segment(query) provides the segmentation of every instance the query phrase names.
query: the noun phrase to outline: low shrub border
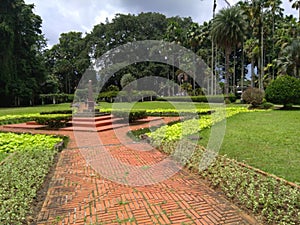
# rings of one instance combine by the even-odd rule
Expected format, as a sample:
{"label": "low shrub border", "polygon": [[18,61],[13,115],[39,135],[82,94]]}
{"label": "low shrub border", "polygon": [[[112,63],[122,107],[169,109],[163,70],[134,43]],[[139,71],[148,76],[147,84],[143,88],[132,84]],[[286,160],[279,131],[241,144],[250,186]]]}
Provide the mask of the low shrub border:
{"label": "low shrub border", "polygon": [[72,110],[55,110],[57,111],[42,112],[40,112],[40,115],[53,114],[72,114],[73,113]]}
{"label": "low shrub border", "polygon": [[[199,119],[195,118],[170,126],[163,126],[158,129],[154,132],[147,134],[151,139],[151,143],[154,145],[160,144],[164,142],[173,142],[178,140],[185,136],[194,134],[199,132],[204,129],[209,128],[214,124],[220,122],[224,117],[222,111],[215,110],[217,111],[213,113],[214,117],[208,113],[208,115],[202,115]],[[249,110],[243,107],[227,107],[226,110],[226,118],[228,118],[239,113],[244,113],[255,112],[255,110]]]}
{"label": "low shrub border", "polygon": [[67,123],[72,119],[72,116],[70,115],[52,114],[54,115],[46,115],[40,116],[33,118],[31,118],[39,124],[43,125],[47,125],[47,127],[51,129],[55,129],[59,128],[66,127]]}
{"label": "low shrub border", "polygon": [[0,116],[0,125],[13,124],[22,123],[30,121],[34,120],[32,119],[39,116],[39,114],[28,114],[26,115],[12,115]]}
{"label": "low shrub border", "polygon": [[[58,128],[65,125],[66,120],[70,120],[72,116],[71,114],[45,114],[41,115],[37,113],[33,114],[19,115],[13,115],[1,116],[0,119],[0,125],[12,124],[16,124],[21,123],[32,121],[36,121],[41,124],[48,125],[49,122],[50,128],[57,128]],[[61,124],[58,122],[60,121],[64,122]],[[55,124],[57,124],[57,127],[56,126]]]}
{"label": "low shrub border", "polygon": [[[191,102],[189,101],[196,102],[201,102],[208,103],[206,102],[215,103],[224,103],[225,99],[226,98],[222,95],[210,96],[201,95],[199,96],[179,96],[161,97],[157,98],[156,101],[160,101],[181,102]],[[236,101],[236,97],[234,94],[230,94],[229,97],[230,102],[234,102]]]}
{"label": "low shrub border", "polygon": [[[196,115],[209,115],[215,112],[214,110],[208,109],[187,110],[169,109],[157,109],[153,110],[153,109],[148,110],[144,110],[134,109],[130,111],[132,111],[136,112],[141,111],[146,112],[146,116],[155,117],[176,117],[180,116],[189,117],[193,117]],[[114,114],[111,109],[101,109],[101,112],[106,113],[110,113]],[[124,111],[124,115],[126,112],[128,115],[129,110],[127,109],[121,109],[119,110],[115,110],[116,113]]]}
{"label": "low shrub border", "polygon": [[[205,150],[204,148],[186,140],[181,143],[182,153],[180,156],[180,161],[185,163],[186,167],[192,171],[197,173],[211,185],[214,189],[222,191],[226,196],[226,197],[246,210],[249,210],[256,215],[262,218],[264,223],[269,224],[297,224],[300,220],[300,189],[299,185],[290,182],[247,165],[228,158],[225,156],[216,156],[215,161],[204,170],[199,172],[199,166]],[[165,143],[160,146],[160,150],[168,154],[172,154],[178,143]],[[192,147],[196,148],[191,158],[187,159],[185,156],[185,150]],[[214,158],[214,153],[210,155]]]}
{"label": "low shrub border", "polygon": [[147,117],[146,110],[115,110],[111,112],[113,116],[117,117],[122,118],[125,120],[128,119],[130,124],[136,121],[137,120],[142,119]]}

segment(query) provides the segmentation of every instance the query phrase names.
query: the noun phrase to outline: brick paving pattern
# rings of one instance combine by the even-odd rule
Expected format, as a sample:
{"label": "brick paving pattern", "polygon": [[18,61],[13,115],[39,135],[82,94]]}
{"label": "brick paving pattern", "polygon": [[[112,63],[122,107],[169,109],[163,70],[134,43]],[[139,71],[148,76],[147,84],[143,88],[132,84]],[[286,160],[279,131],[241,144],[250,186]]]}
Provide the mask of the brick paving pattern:
{"label": "brick paving pattern", "polygon": [[[125,135],[129,129],[135,129],[147,126],[147,122],[129,127],[120,127],[114,130],[108,130],[101,132],[44,131],[40,130],[29,130],[33,133],[46,133],[67,135],[71,138],[67,148],[62,151],[49,187],[47,195],[37,221],[37,225],[95,224],[105,224],[109,225],[120,224],[176,224],[180,225],[195,224],[203,225],[212,224],[259,224],[254,218],[248,215],[232,204],[222,196],[202,182],[198,176],[182,169],[172,176],[160,182],[148,183],[149,179],[155,179],[155,177],[140,177],[133,168],[137,168],[146,171],[158,163],[166,159],[166,155],[152,148],[146,143],[135,143]],[[115,162],[119,162],[126,167],[118,167]],[[1,130],[11,130],[12,128],[1,127]],[[24,129],[14,128],[13,131],[24,131]],[[127,185],[131,182],[137,185]],[[129,177],[131,173],[136,176]],[[105,158],[108,154],[111,158]],[[124,168],[128,170],[124,174]],[[102,172],[103,168],[108,170]],[[96,135],[99,139],[95,140]]]}

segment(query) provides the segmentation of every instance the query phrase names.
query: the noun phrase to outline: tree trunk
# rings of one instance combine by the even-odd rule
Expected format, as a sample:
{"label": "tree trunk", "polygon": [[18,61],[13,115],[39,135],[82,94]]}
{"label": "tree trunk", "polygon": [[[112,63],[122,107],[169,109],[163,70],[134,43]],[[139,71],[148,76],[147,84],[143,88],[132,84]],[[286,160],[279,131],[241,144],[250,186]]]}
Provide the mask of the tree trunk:
{"label": "tree trunk", "polygon": [[254,86],[255,81],[255,77],[254,66],[254,57],[251,57],[251,85],[252,89],[255,85]]}
{"label": "tree trunk", "polygon": [[242,45],[242,61],[241,76],[241,90],[243,93],[244,89],[244,87],[243,89],[244,85],[244,60],[245,62],[244,57],[244,42]]}
{"label": "tree trunk", "polygon": [[224,85],[225,89],[225,97],[228,102],[229,100],[229,62],[230,52],[231,52],[229,48],[225,49],[225,81]]}

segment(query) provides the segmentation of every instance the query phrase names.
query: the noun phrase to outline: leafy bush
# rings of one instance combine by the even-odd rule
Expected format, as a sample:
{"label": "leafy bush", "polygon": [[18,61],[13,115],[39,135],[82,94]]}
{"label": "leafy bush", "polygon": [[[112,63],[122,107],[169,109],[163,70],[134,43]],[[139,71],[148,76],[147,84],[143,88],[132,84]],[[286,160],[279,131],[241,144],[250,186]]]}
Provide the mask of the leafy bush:
{"label": "leafy bush", "polygon": [[139,119],[141,119],[147,117],[146,110],[115,110],[116,111],[112,111],[112,115],[116,117],[123,118],[125,120],[129,119],[128,120],[128,122],[131,123]]}
{"label": "leafy bush", "polygon": [[255,108],[262,104],[263,102],[264,96],[264,92],[261,90],[257,88],[250,88],[252,87],[248,88],[243,92],[242,97],[243,101],[244,101],[248,104],[250,104]]}
{"label": "leafy bush", "polygon": [[288,105],[296,104],[300,104],[300,80],[296,78],[289,76],[285,75],[287,76],[281,76],[276,79],[276,80],[272,81],[270,85],[267,87],[266,92],[266,100],[276,104],[283,104],[285,108],[288,108]]}

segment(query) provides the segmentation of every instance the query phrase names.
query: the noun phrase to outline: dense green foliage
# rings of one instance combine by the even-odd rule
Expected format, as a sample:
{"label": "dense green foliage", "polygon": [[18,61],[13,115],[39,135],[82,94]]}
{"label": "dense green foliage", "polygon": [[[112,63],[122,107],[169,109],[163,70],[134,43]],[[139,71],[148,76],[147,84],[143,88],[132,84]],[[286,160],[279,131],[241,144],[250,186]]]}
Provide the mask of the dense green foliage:
{"label": "dense green foliage", "polygon": [[41,28],[42,20],[39,16],[34,14],[33,11],[34,6],[32,4],[26,5],[23,0],[3,0],[0,5],[0,87],[0,106],[7,105],[32,105],[38,99],[38,95],[41,89],[40,83],[44,82],[45,74],[45,63],[41,52],[45,44],[45,40],[42,34]]}
{"label": "dense green foliage", "polygon": [[300,104],[300,80],[295,78],[296,77],[284,76],[280,76],[275,80],[271,82],[271,83],[266,90],[266,99],[271,102],[273,103],[285,105],[283,106],[286,107],[289,105],[296,104]]}
{"label": "dense green foliage", "polygon": [[[191,74],[186,74],[176,66],[170,66],[171,61],[178,65],[179,58],[175,55],[166,57],[166,63],[148,62],[140,62],[124,67],[114,74],[105,84],[102,91],[117,91],[108,89],[113,85],[121,88],[121,79],[124,74],[131,74],[135,80],[147,76],[160,76],[172,81],[150,84],[150,89],[163,96],[174,96],[184,91],[191,95],[199,95],[198,89],[210,95],[218,94],[217,84],[225,82],[223,91],[235,93],[237,86],[248,86],[257,87],[263,91],[278,74],[286,74],[299,78],[299,41],[300,27],[295,18],[291,16],[284,16],[280,0],[264,0],[242,1],[217,13],[215,18],[200,25],[194,22],[189,18],[172,17],[168,18],[163,14],[150,12],[133,15],[116,14],[112,20],[105,23],[96,24],[90,32],[84,35],[80,32],[69,32],[61,34],[59,42],[49,49],[45,49],[45,40],[41,31],[42,19],[33,13],[34,6],[25,4],[23,0],[5,0],[0,6],[0,93],[0,105],[30,105],[43,102],[38,98],[41,93],[45,101],[50,101],[48,94],[73,94],[82,76],[92,61],[112,49],[129,42],[144,40],[162,40],[175,43],[191,50],[201,57],[205,63],[216,69],[214,75],[204,74],[200,71],[196,71],[196,75],[205,81],[205,87],[199,87]],[[245,78],[247,64],[252,64],[250,73],[251,81]],[[88,78],[97,83],[96,73],[90,73]],[[259,70],[255,75],[254,67]],[[137,85],[137,90],[141,91],[139,85]],[[175,88],[172,82],[179,86]],[[293,7],[299,6],[294,2]]]}
{"label": "dense green foliage", "polygon": [[28,134],[22,134],[22,135],[7,133],[1,133],[0,139],[1,143],[1,151],[10,152],[14,152],[14,154],[4,160],[6,161],[1,162],[0,169],[0,223],[4,225],[14,224],[17,225],[25,224],[27,220],[26,217],[30,215],[31,211],[31,205],[47,174],[57,151],[54,147],[54,145],[63,140],[54,137],[42,135],[33,136]]}

